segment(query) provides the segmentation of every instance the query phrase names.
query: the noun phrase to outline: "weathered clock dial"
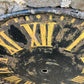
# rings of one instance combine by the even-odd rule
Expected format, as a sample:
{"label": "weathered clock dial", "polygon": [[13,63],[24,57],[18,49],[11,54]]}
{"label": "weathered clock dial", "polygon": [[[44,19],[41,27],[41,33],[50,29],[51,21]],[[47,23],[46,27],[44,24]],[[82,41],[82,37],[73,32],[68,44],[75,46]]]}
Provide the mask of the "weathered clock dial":
{"label": "weathered clock dial", "polygon": [[41,13],[43,14],[26,15],[10,19],[1,24],[0,31],[0,78],[4,84],[9,82],[9,84],[84,84],[84,39],[84,20],[82,19],[75,18],[70,16],[63,15],[59,15],[47,13],[46,14]]}

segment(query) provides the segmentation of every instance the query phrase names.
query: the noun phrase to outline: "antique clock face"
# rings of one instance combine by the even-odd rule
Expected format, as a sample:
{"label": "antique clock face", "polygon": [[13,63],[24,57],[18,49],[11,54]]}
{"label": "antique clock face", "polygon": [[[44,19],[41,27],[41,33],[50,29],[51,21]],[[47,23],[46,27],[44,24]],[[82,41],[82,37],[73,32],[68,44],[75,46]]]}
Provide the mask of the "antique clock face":
{"label": "antique clock face", "polygon": [[20,17],[13,18],[6,21],[2,24],[1,23],[0,32],[0,80],[2,80],[3,84],[7,83],[12,84],[83,84],[84,82],[84,70],[83,66],[84,60],[84,20],[75,18],[70,16],[59,15],[46,13],[47,14],[45,14],[25,15]]}

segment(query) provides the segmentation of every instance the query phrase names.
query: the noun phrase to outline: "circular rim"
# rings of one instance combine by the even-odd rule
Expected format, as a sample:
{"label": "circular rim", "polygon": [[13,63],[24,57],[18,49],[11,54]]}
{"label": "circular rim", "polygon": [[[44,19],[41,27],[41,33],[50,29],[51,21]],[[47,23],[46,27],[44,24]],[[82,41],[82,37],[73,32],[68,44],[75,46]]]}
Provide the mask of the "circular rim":
{"label": "circular rim", "polygon": [[[7,19],[7,20],[12,18],[26,15],[32,15],[39,14],[43,14],[44,12],[44,14],[48,13],[52,13],[58,15],[62,15],[62,14],[66,16],[68,15],[69,17],[69,15],[77,18],[80,18],[78,14],[77,16],[78,12],[77,14],[78,11],[73,9],[69,9],[57,8],[42,8],[38,9],[33,9],[25,10],[13,13],[4,15],[0,17],[0,21],[4,21]],[[84,19],[84,15],[83,18],[81,19]],[[83,11],[82,13],[84,13]],[[44,70],[46,70],[45,68]],[[2,17],[2,20],[1,19]]]}
{"label": "circular rim", "polygon": [[59,15],[60,14],[69,15],[77,18],[84,19],[84,12],[74,9],[68,8],[31,8],[27,10],[18,11],[13,13],[7,14],[3,14],[5,15],[0,16],[0,21],[2,21],[6,19],[9,19],[20,16],[27,14],[37,14],[41,13],[39,14],[45,13],[49,13],[58,14]]}

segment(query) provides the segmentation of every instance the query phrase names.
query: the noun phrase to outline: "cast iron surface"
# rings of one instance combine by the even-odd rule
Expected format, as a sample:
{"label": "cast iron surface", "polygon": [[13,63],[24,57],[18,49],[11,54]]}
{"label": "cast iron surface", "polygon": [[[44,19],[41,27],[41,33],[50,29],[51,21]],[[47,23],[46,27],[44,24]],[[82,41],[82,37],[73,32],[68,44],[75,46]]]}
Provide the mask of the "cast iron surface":
{"label": "cast iron surface", "polygon": [[[14,13],[5,15],[0,17],[1,21],[0,36],[0,77],[3,83],[9,82],[9,84],[15,83],[16,84],[83,84],[84,82],[84,70],[83,72],[84,66],[84,59],[83,61],[84,55],[84,41],[83,36],[84,30],[84,17],[82,18],[79,14],[77,17],[77,10],[70,9],[52,8],[41,8],[39,9],[31,9]],[[72,10],[76,12],[72,13]]]}

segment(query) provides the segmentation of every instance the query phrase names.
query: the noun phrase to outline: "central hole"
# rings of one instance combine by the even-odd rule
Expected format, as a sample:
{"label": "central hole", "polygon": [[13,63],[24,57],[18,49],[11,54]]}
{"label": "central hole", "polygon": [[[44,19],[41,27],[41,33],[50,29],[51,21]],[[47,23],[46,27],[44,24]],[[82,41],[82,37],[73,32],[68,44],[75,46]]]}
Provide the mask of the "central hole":
{"label": "central hole", "polygon": [[48,70],[46,69],[41,70],[42,73],[48,73]]}

